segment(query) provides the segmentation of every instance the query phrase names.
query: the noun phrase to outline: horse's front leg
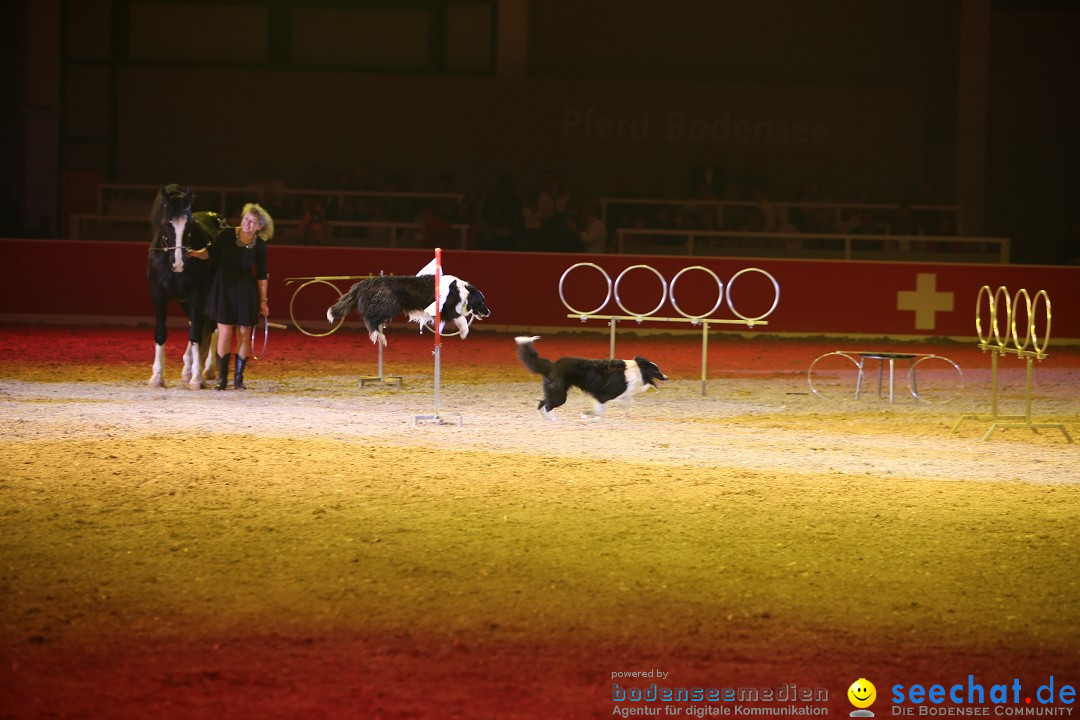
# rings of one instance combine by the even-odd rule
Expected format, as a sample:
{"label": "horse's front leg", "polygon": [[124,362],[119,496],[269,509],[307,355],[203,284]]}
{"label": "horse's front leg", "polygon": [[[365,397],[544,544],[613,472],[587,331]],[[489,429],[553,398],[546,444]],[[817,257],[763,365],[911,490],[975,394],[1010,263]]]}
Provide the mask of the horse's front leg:
{"label": "horse's front leg", "polygon": [[181,373],[181,380],[184,382],[190,382],[193,374],[192,367],[192,347],[193,345],[197,347],[197,343],[194,343],[189,340],[189,344],[185,349],[183,356],[183,369]]}
{"label": "horse's front leg", "polygon": [[151,387],[164,387],[163,373],[165,354],[164,349],[167,333],[166,319],[167,301],[155,293],[152,297],[155,313],[155,330],[154,334],[155,344],[155,357],[152,368],[152,375],[148,382]]}
{"label": "horse's front leg", "polygon": [[202,362],[203,356],[200,352],[200,344],[202,340],[204,318],[200,310],[194,310],[200,307],[198,295],[189,300],[187,306],[189,317],[189,343],[184,356],[184,367],[182,377],[189,385],[191,389],[195,390],[204,388],[203,366]]}
{"label": "horse's front leg", "polygon": [[203,367],[200,361],[200,342],[190,341],[184,357],[184,368],[183,375],[188,383],[190,388],[194,390],[202,389],[204,386]]}
{"label": "horse's front leg", "polygon": [[147,384],[152,387],[164,387],[163,374],[164,361],[165,359],[164,344],[155,344],[155,358],[152,367],[152,375]]}
{"label": "horse's front leg", "polygon": [[[202,339],[199,346],[199,359],[203,369],[203,381],[215,380],[217,374],[216,361],[217,333],[216,324],[206,319]],[[212,330],[209,325],[213,325]]]}

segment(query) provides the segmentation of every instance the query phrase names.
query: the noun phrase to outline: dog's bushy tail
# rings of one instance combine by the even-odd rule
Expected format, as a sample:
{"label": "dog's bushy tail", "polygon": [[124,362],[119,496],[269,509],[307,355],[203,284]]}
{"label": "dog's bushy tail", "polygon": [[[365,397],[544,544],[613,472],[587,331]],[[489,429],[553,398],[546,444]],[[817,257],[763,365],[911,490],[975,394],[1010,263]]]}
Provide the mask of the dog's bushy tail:
{"label": "dog's bushy tail", "polygon": [[539,336],[520,336],[515,338],[517,345],[517,353],[519,358],[528,370],[536,374],[547,375],[551,372],[554,366],[550,360],[540,357],[533,346],[533,342],[539,338]]}
{"label": "dog's bushy tail", "polygon": [[357,309],[359,304],[360,283],[356,283],[344,294],[327,310],[326,317],[330,323],[334,323],[340,318],[346,316]]}

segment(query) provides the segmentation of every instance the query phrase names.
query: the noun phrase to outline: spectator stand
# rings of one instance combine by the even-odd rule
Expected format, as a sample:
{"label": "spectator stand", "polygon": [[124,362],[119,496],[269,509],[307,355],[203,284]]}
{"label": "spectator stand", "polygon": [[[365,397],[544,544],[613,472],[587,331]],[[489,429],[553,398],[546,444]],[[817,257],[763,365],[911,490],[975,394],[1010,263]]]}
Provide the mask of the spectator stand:
{"label": "spectator stand", "polygon": [[[281,207],[269,208],[286,242],[298,240],[297,233],[306,205],[317,203],[326,208],[344,208],[371,207],[372,213],[361,210],[341,210],[324,219],[331,245],[343,245],[397,247],[421,247],[424,224],[419,220],[424,206],[433,202],[464,202],[463,193],[427,192],[352,191],[326,189],[306,190],[283,189],[276,196]],[[98,187],[97,213],[74,213],[69,216],[68,238],[79,239],[145,241],[148,212],[160,187],[156,185],[104,183]],[[258,191],[250,187],[218,186],[199,186],[196,190],[199,206],[232,217],[238,214],[244,203],[259,200]],[[465,248],[469,228],[468,224],[456,223],[451,226],[459,248]],[[391,204],[396,208],[393,217],[376,210]]]}
{"label": "spectator stand", "polygon": [[[879,203],[784,202],[766,201],[773,222],[764,225],[747,220],[763,212],[761,200],[639,198],[601,197],[602,219],[613,230],[617,253],[634,253],[745,256],[810,257],[837,259],[895,259],[958,262],[1010,262],[1010,240],[1004,237],[962,237],[963,213],[959,205],[921,205],[907,206]],[[817,211],[825,215],[824,229],[815,232],[775,218],[787,218],[790,212]],[[920,222],[917,228],[895,226],[891,221],[902,209],[916,214]],[[852,218],[863,218],[864,223],[855,223]]]}
{"label": "spectator stand", "polygon": [[[634,228],[616,230],[617,252],[634,254],[649,253],[669,254],[678,247],[678,253],[693,256],[709,255],[767,257],[807,257],[827,259],[892,259],[961,262],[996,262],[1008,264],[1012,245],[1009,238],[987,237],[864,235],[825,233],[676,230]],[[650,243],[646,246],[630,244],[635,241]]]}
{"label": "spectator stand", "polygon": [[[651,198],[633,198],[603,197],[598,200],[601,205],[602,218],[607,225],[609,218],[609,208],[623,207],[616,213],[621,216],[641,214],[642,209],[661,207],[674,208],[706,207],[715,209],[722,226],[729,224],[728,218],[743,216],[747,210],[752,210],[761,206],[757,200]],[[841,228],[850,211],[866,212],[878,217],[894,214],[901,209],[901,204],[875,203],[853,203],[786,201],[770,200],[771,204],[782,210],[824,210],[832,215],[832,228]],[[951,205],[920,204],[909,206],[911,211],[918,213],[923,218],[948,218],[955,234],[963,234],[963,210],[961,206]]]}

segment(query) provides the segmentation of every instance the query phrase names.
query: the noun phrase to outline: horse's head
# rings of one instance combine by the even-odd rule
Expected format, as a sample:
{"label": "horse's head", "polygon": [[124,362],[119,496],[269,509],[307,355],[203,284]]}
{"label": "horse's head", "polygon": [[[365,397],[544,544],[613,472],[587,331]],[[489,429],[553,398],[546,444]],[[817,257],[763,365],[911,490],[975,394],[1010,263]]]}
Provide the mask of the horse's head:
{"label": "horse's head", "polygon": [[191,208],[194,196],[190,184],[185,190],[178,184],[162,185],[155,199],[151,215],[152,230],[151,251],[172,252],[170,260],[173,272],[182,272],[184,265],[183,242],[184,228],[192,218]]}
{"label": "horse's head", "polygon": [[162,186],[155,199],[152,211],[151,221],[155,228],[163,224],[182,218],[189,219],[191,215],[191,209],[194,196],[190,185],[185,189],[175,183]]}

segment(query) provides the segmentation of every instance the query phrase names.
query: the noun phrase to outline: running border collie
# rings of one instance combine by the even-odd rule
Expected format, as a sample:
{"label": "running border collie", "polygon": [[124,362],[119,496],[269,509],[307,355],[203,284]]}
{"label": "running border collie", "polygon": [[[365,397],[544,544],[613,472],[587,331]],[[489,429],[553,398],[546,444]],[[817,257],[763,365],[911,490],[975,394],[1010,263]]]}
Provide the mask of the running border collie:
{"label": "running border collie", "polygon": [[[386,347],[386,338],[383,332],[386,323],[399,314],[405,314],[412,321],[422,324],[432,322],[435,313],[434,290],[434,275],[425,274],[413,276],[380,275],[365,279],[355,284],[327,310],[327,320],[332,323],[354,311],[362,316],[372,342]],[[440,287],[442,306],[440,314],[440,331],[444,323],[452,323],[457,327],[463,340],[469,332],[468,319],[473,315],[483,318],[491,315],[484,294],[474,286],[453,276],[443,274]]]}
{"label": "running border collie", "polygon": [[518,357],[528,370],[543,377],[543,399],[539,400],[538,409],[545,419],[554,420],[554,410],[566,402],[568,389],[575,386],[592,397],[595,405],[593,413],[582,413],[583,418],[600,418],[609,402],[622,402],[657,385],[657,381],[665,381],[669,379],[656,364],[640,356],[630,360],[605,359],[601,360],[572,357],[564,357],[554,361],[540,357],[532,344],[540,336],[523,336],[515,338]]}

